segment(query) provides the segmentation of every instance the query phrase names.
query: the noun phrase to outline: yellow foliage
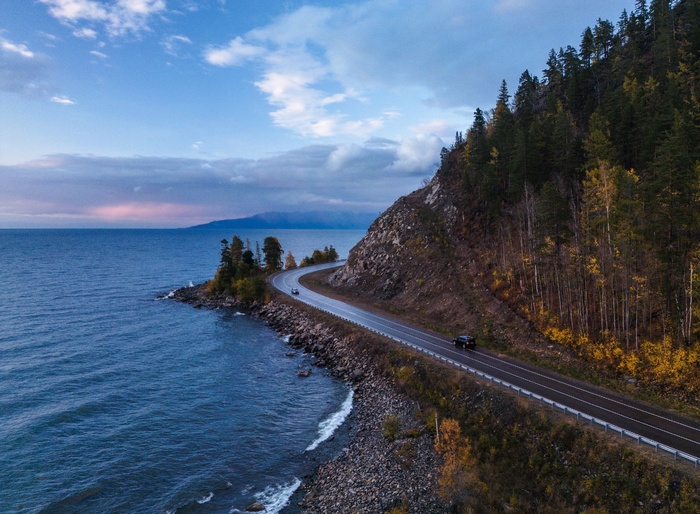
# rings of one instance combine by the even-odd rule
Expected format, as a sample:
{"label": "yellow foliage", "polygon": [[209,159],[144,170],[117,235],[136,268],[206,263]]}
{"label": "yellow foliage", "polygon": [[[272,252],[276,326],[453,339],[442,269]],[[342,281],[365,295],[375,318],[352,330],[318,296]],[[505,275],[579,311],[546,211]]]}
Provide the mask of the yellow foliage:
{"label": "yellow foliage", "polygon": [[588,272],[595,277],[600,277],[601,273],[600,267],[598,261],[595,256],[590,256],[588,260],[588,264],[585,266]]}
{"label": "yellow foliage", "polygon": [[700,350],[696,347],[691,348],[674,346],[670,337],[666,336],[661,342],[654,342],[646,341],[642,343],[641,348],[645,367],[652,378],[657,381],[664,382],[676,387],[682,385],[692,389],[698,388],[698,375],[697,370],[700,363]]}
{"label": "yellow foliage", "polygon": [[674,350],[672,343],[671,338],[667,336],[660,342],[655,343],[648,341],[642,343],[642,350],[648,369],[655,379],[673,383],[677,382],[680,371],[677,365],[682,361]]}
{"label": "yellow foliage", "polygon": [[435,450],[444,458],[438,482],[440,496],[446,501],[463,504],[479,485],[474,472],[476,461],[472,454],[470,439],[463,436],[459,424],[456,420],[447,418],[440,422],[438,435],[435,445]]}
{"label": "yellow foliage", "polygon": [[561,345],[573,350],[577,351],[580,355],[616,368],[634,365],[633,361],[623,364],[627,356],[620,346],[619,342],[609,334],[605,334],[605,339],[602,341],[594,341],[584,334],[579,333],[575,333],[570,329],[556,325],[554,319],[548,318],[549,324],[545,325],[542,329],[543,334],[553,342]]}
{"label": "yellow foliage", "polygon": [[577,350],[581,347],[587,345],[589,341],[587,337],[579,334],[574,334],[570,329],[553,325],[546,325],[543,330],[544,335],[553,342],[571,349]]}
{"label": "yellow foliage", "polygon": [[641,360],[637,352],[628,352],[622,354],[621,358],[618,365],[618,370],[623,373],[630,376],[637,376],[641,368]]}
{"label": "yellow foliage", "polygon": [[681,387],[690,391],[700,390],[700,348],[697,344],[690,347],[675,347],[670,335],[659,341],[645,341],[640,344],[640,351],[625,351],[619,341],[607,332],[602,341],[594,340],[580,333],[575,333],[567,328],[559,326],[554,318],[542,310],[539,314],[539,325],[543,334],[553,342],[578,352],[579,355],[603,364],[610,369],[634,377],[642,375],[649,380],[660,383],[664,383],[672,387]]}

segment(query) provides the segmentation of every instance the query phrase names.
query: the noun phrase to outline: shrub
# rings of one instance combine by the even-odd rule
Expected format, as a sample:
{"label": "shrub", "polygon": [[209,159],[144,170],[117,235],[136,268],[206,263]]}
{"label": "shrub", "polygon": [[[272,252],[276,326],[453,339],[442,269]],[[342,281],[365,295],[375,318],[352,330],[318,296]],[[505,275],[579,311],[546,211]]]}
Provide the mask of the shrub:
{"label": "shrub", "polygon": [[384,419],[382,424],[383,428],[383,433],[386,439],[393,442],[397,439],[399,432],[399,420],[397,416],[393,414],[388,414]]}

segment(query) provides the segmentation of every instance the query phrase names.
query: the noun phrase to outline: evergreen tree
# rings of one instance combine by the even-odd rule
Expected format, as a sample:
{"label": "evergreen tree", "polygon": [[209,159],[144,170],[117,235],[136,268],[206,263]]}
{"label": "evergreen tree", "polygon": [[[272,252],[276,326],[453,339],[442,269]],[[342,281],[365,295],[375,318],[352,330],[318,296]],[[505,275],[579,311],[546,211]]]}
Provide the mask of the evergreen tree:
{"label": "evergreen tree", "polygon": [[278,239],[274,237],[270,236],[265,238],[263,245],[265,267],[268,272],[277,271],[282,269],[282,256],[284,255],[282,247]]}
{"label": "evergreen tree", "polygon": [[242,255],[244,248],[244,244],[240,237],[235,234],[232,238],[230,248],[231,261],[235,265],[239,264],[242,260]]}
{"label": "evergreen tree", "polygon": [[595,50],[594,47],[594,38],[593,33],[590,27],[587,27],[584,31],[581,37],[580,50],[580,54],[582,61],[584,65],[589,66],[592,64]]}
{"label": "evergreen tree", "polygon": [[222,269],[226,268],[230,268],[232,265],[231,253],[229,244],[226,239],[221,239],[220,261],[219,268]]}

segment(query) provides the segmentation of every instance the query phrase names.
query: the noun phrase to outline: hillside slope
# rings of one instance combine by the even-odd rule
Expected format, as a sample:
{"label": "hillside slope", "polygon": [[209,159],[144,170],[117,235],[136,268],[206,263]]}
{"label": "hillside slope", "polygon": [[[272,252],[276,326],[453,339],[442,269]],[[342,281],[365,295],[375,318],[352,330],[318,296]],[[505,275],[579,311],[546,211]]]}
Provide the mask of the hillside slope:
{"label": "hillside slope", "polygon": [[364,238],[351,250],[344,266],[329,277],[329,283],[346,294],[381,303],[384,308],[410,318],[423,325],[448,334],[469,333],[492,342],[528,350],[546,358],[558,359],[572,358],[569,351],[553,345],[528,322],[490,291],[483,279],[485,272],[479,258],[479,247],[490,234],[487,225],[465,207],[467,199],[462,189],[456,154],[448,154],[430,183],[409,195],[400,198],[373,223]]}

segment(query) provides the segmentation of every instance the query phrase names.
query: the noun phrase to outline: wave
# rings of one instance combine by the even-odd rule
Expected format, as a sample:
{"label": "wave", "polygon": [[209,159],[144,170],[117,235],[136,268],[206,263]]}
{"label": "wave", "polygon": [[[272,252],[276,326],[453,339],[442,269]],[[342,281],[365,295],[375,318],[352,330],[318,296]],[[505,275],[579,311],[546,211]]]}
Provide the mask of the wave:
{"label": "wave", "polygon": [[270,514],[277,514],[288,504],[292,496],[302,483],[300,479],[295,478],[291,484],[284,484],[276,486],[268,486],[261,492],[256,494],[255,497],[265,508],[265,513]]}
{"label": "wave", "polygon": [[176,290],[173,290],[167,293],[156,297],[156,300],[159,300],[170,299],[174,297],[175,293]]}
{"label": "wave", "polygon": [[214,497],[214,493],[212,492],[210,492],[207,496],[202,498],[198,500],[197,501],[198,504],[204,504],[209,502]]}
{"label": "wave", "polygon": [[311,443],[304,451],[311,451],[318,447],[323,442],[330,438],[338,427],[341,426],[351,411],[353,404],[354,391],[351,389],[346,399],[341,406],[340,410],[333,414],[328,418],[319,424],[319,437]]}

